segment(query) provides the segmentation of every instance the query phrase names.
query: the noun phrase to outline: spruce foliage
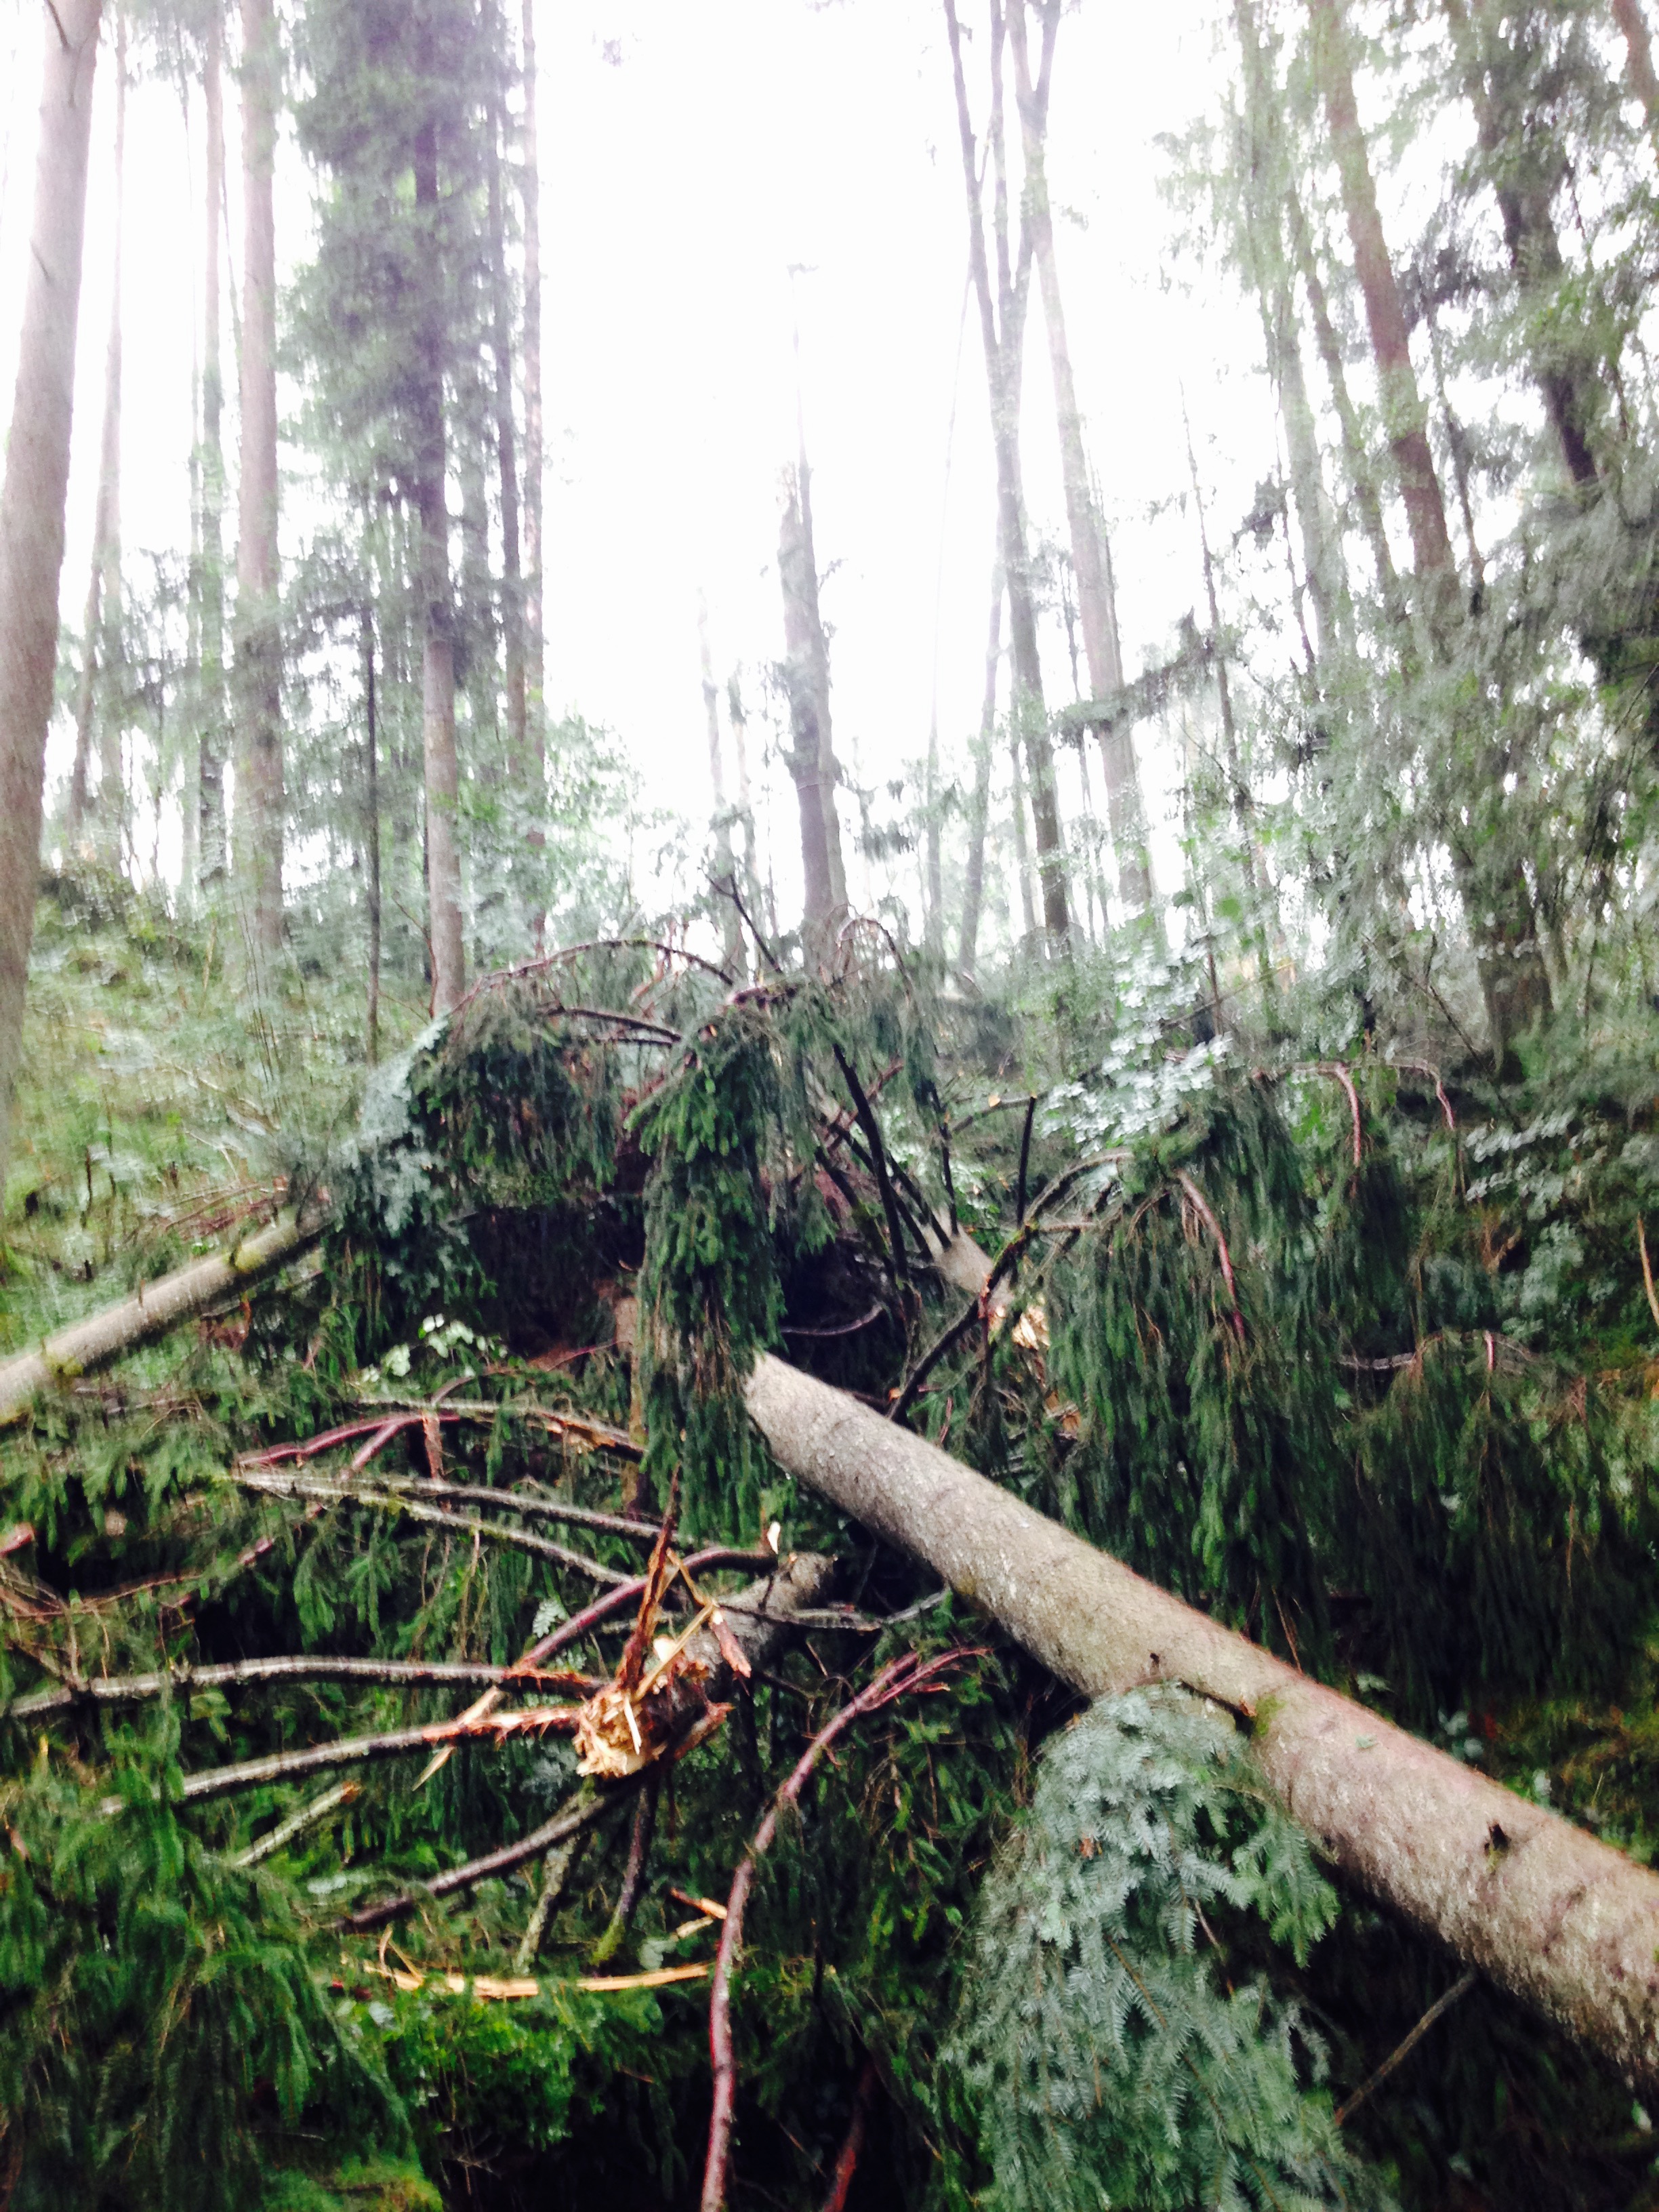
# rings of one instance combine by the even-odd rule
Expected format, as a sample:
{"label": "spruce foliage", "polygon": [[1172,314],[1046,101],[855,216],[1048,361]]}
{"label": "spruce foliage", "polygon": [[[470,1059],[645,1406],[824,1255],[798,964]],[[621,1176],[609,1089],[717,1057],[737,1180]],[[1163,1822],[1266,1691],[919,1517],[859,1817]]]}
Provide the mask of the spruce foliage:
{"label": "spruce foliage", "polygon": [[1336,1918],[1336,1898],[1315,1870],[1305,1837],[1261,1796],[1229,1718],[1182,1691],[1159,1687],[1102,1702],[1051,1742],[1042,1760],[1033,1804],[1003,1850],[982,1895],[953,2057],[977,2111],[980,2147],[994,2177],[983,2202],[1000,2212],[1084,2212],[1123,2204],[1142,2212],[1310,2212],[1311,2207],[1386,2205],[1388,2194],[1344,2142],[1333,2121],[1322,2041],[1299,2010],[1259,1973],[1235,1981],[1225,1930],[1238,1916],[1254,1916],[1299,1963]]}

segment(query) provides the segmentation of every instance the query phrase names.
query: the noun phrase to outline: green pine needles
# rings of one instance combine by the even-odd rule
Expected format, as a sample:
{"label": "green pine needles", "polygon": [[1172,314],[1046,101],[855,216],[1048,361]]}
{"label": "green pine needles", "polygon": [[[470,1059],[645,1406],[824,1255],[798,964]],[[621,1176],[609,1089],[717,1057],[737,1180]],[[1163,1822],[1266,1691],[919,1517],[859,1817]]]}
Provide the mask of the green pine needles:
{"label": "green pine needles", "polygon": [[1337,1917],[1336,1898],[1315,1869],[1305,1838],[1261,1791],[1228,1717],[1185,1692],[1158,1687],[1102,1702],[1048,1747],[1033,1804],[987,1881],[952,2056],[977,2110],[981,2150],[993,2173],[987,2212],[1304,2212],[1310,2207],[1386,2205],[1387,2192],[1343,2143],[1323,2087],[1323,2048],[1296,2006],[1232,1960],[1228,1938],[1252,1917],[1300,1962]]}

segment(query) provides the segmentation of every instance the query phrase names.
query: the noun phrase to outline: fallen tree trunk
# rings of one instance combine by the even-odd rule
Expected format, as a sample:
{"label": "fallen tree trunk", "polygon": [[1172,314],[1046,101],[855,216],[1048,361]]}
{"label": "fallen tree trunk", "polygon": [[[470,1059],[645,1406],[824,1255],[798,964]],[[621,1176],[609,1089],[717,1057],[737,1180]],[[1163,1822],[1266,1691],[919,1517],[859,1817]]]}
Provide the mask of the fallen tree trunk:
{"label": "fallen tree trunk", "polygon": [[0,1426],[18,1420],[43,1391],[95,1370],[246,1288],[307,1248],[321,1234],[325,1216],[314,1212],[282,1215],[268,1226],[239,1240],[228,1252],[205,1256],[142,1287],[132,1296],[58,1332],[34,1348],[0,1364]]}
{"label": "fallen tree trunk", "polygon": [[1246,1717],[1260,1769],[1287,1810],[1351,1879],[1647,2087],[1659,2087],[1659,1875],[1314,1680],[1148,1582],[927,1442],[773,1358],[761,1358],[748,1384],[748,1409],[780,1466],[888,1541],[927,1563],[1059,1677],[1094,1698],[1154,1681],[1176,1681]]}

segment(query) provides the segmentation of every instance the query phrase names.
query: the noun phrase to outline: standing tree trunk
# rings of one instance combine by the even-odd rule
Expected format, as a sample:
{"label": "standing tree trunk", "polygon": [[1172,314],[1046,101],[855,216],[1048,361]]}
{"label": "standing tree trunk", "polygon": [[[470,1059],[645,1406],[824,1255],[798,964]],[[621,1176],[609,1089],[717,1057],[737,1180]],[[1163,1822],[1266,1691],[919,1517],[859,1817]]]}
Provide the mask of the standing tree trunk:
{"label": "standing tree trunk", "polygon": [[200,729],[198,738],[198,881],[206,889],[223,882],[228,860],[223,783],[226,738],[223,655],[223,584],[222,516],[224,496],[221,310],[222,210],[225,185],[222,84],[222,20],[219,0],[210,0],[204,75],[206,116],[206,171],[200,580]]}
{"label": "standing tree trunk", "polygon": [[[1060,289],[1046,178],[1043,114],[1040,113],[1031,78],[1024,16],[1026,0],[1008,0],[1007,19],[1013,53],[1025,171],[1023,219],[1030,228],[1048,337],[1065,498],[1084,646],[1093,699],[1104,700],[1121,690],[1123,674],[1109,558],[1092,494]],[[1132,916],[1149,910],[1152,897],[1144,805],[1130,720],[1119,716],[1097,725],[1121,900]],[[1042,0],[1045,59],[1054,40],[1060,0]]]}
{"label": "standing tree trunk", "polygon": [[[533,0],[522,0],[522,71],[524,94],[522,201],[524,279],[522,343],[525,422],[522,596],[527,729],[534,774],[534,817],[539,821],[544,802],[546,731],[544,670],[543,559],[544,523],[544,462],[538,89]],[[540,951],[544,918],[538,908],[532,919],[532,943]],[[544,845],[544,832],[537,826],[530,831],[529,843],[538,850]]]}
{"label": "standing tree trunk", "polygon": [[[718,691],[713,677],[706,597],[699,592],[698,624],[702,686],[706,714],[712,797],[716,867],[720,879],[735,891],[737,888],[735,864],[725,788],[718,707]],[[727,966],[741,981],[744,950],[740,923],[736,905],[729,897],[721,899],[724,958]]]}
{"label": "standing tree trunk", "polygon": [[500,116],[492,111],[488,127],[488,203],[491,258],[491,348],[494,357],[496,436],[501,492],[502,553],[501,611],[509,778],[514,803],[521,798],[527,769],[527,716],[523,585],[520,569],[520,524],[511,356],[509,300],[499,157]]}
{"label": "standing tree trunk", "polygon": [[91,111],[100,0],[55,0],[47,15],[33,223],[19,341],[18,367],[0,507],[0,1196],[3,1194],[39,875],[46,736],[53,703]]}
{"label": "standing tree trunk", "polygon": [[[118,688],[122,645],[120,499],[123,340],[122,293],[125,119],[127,82],[125,9],[117,14],[114,161],[114,233],[110,317],[106,343],[103,413],[92,550],[83,629],[83,650],[76,697],[76,735],[68,811],[69,836],[78,841],[89,811],[97,816],[99,857],[115,872],[120,868],[125,797]],[[100,779],[95,805],[90,797],[88,777],[94,735],[99,738]]]}
{"label": "standing tree trunk", "polygon": [[447,510],[444,379],[447,350],[442,221],[439,189],[439,148],[435,118],[429,113],[421,120],[414,141],[415,200],[428,229],[421,330],[416,362],[418,425],[416,473],[420,526],[420,587],[423,617],[422,719],[428,933],[431,956],[433,1012],[445,1014],[458,1004],[465,990],[465,958],[457,824],[459,796],[455,725],[455,681]]}
{"label": "standing tree trunk", "polygon": [[375,636],[373,599],[366,590],[360,618],[365,721],[364,760],[364,790],[368,976],[366,1059],[371,1067],[378,1061],[381,950],[381,891]]}
{"label": "standing tree trunk", "polygon": [[[970,270],[980,312],[996,465],[1000,549],[1008,599],[1013,677],[1011,720],[1028,761],[1046,934],[1051,951],[1060,954],[1069,944],[1069,916],[1063,839],[1045,708],[1024,514],[1019,447],[1019,411],[1024,333],[1034,240],[1029,222],[1022,222],[1017,264],[1010,254],[1002,88],[1002,46],[1006,27],[999,0],[992,0],[990,147],[995,171],[994,222],[999,283],[994,297],[985,239],[979,173],[962,58],[962,40],[954,0],[945,0],[969,220]],[[1050,65],[1058,14],[1045,14],[1043,50],[1032,103],[1040,133],[1046,124]]]}
{"label": "standing tree trunk", "polygon": [[1308,0],[1316,68],[1342,191],[1345,212],[1366,313],[1382,407],[1412,538],[1416,569],[1423,580],[1452,576],[1454,566],[1442,494],[1427,438],[1425,413],[1411,360],[1407,330],[1399,289],[1383,234],[1366,144],[1358,121],[1341,0]]}
{"label": "standing tree trunk", "polygon": [[276,395],[276,391],[274,159],[279,70],[274,0],[242,0],[241,89],[245,221],[240,391],[241,443],[235,665],[238,727],[239,872],[249,895],[252,940],[261,953],[278,951],[283,938],[283,790]]}
{"label": "standing tree trunk", "polygon": [[823,956],[836,915],[845,908],[845,884],[835,800],[833,752],[822,717],[827,717],[827,649],[818,611],[816,569],[808,508],[803,495],[805,467],[784,472],[779,552],[779,574],[783,604],[786,659],[781,670],[790,710],[792,747],[787,763],[797,790],[805,890],[803,933],[810,955]]}
{"label": "standing tree trunk", "polygon": [[1295,304],[1293,276],[1284,240],[1287,189],[1279,105],[1249,0],[1235,0],[1234,17],[1243,63],[1245,140],[1237,166],[1246,185],[1245,228],[1267,356],[1285,432],[1291,482],[1316,629],[1315,661],[1323,659],[1348,632],[1351,615],[1340,540],[1324,484],[1316,422],[1306,385]]}
{"label": "standing tree trunk", "polygon": [[1644,109],[1650,130],[1659,135],[1659,74],[1656,74],[1647,25],[1639,0],[1612,0],[1612,13],[1626,42],[1627,73],[1632,90]]}
{"label": "standing tree trunk", "polygon": [[1575,343],[1572,315],[1560,313],[1558,302],[1566,269],[1552,212],[1553,191],[1565,164],[1557,158],[1553,175],[1540,173],[1538,151],[1518,144],[1530,118],[1501,112],[1492,89],[1506,73],[1489,72],[1478,30],[1501,40],[1478,9],[1474,21],[1463,0],[1444,0],[1465,89],[1476,120],[1478,142],[1498,205],[1510,267],[1523,301],[1532,298],[1526,326],[1534,333],[1534,374],[1571,479],[1582,488],[1599,480],[1592,435],[1601,409],[1596,368],[1581,338]]}
{"label": "standing tree trunk", "polygon": [[1293,254],[1306,292],[1318,350],[1340,428],[1354,503],[1375,565],[1379,593],[1387,607],[1393,608],[1398,599],[1397,577],[1387,536],[1379,494],[1357,410],[1349,392],[1340,342],[1335,330],[1305,216],[1293,187],[1286,181],[1285,210]]}

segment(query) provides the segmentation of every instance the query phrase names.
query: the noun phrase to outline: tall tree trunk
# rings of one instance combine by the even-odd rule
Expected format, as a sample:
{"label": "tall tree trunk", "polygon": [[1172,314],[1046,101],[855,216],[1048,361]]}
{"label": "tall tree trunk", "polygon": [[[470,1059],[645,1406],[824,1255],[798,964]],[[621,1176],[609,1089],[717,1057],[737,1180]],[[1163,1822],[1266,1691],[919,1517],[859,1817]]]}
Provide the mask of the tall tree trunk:
{"label": "tall tree trunk", "polygon": [[1316,660],[1323,658],[1348,631],[1350,613],[1340,540],[1324,484],[1316,426],[1305,379],[1295,303],[1293,274],[1285,240],[1285,199],[1282,115],[1249,0],[1235,0],[1234,16],[1243,58],[1246,140],[1240,167],[1247,180],[1246,224],[1269,368],[1276,390],[1289,457],[1291,483],[1316,629]]}
{"label": "tall tree trunk", "polygon": [[1342,191],[1345,212],[1366,313],[1382,407],[1412,538],[1416,570],[1424,580],[1453,575],[1454,565],[1441,489],[1427,439],[1425,415],[1410,356],[1407,330],[1399,289],[1382,226],[1367,147],[1359,125],[1341,0],[1308,0],[1316,69]]}
{"label": "tall tree trunk", "polygon": [[[76,697],[76,733],[68,811],[68,833],[78,841],[89,812],[97,818],[99,856],[110,868],[119,871],[125,805],[120,701],[122,638],[120,491],[123,358],[123,242],[125,205],[125,151],[127,80],[125,9],[117,12],[114,155],[114,231],[110,314],[106,339],[103,410],[92,550],[83,627],[83,649]],[[98,740],[100,778],[95,803],[89,791],[89,771],[94,738]]]}
{"label": "tall tree trunk", "polygon": [[[534,814],[539,819],[544,802],[546,732],[544,623],[544,460],[538,86],[533,0],[522,0],[523,143],[522,204],[524,279],[522,347],[525,432],[523,526],[523,613],[527,728],[534,774]],[[539,951],[544,919],[538,910],[532,918],[532,940]],[[539,849],[545,841],[538,826],[531,831],[529,843]]]}
{"label": "tall tree trunk", "polygon": [[[1034,240],[1029,222],[1022,223],[1017,262],[1010,252],[1006,150],[1004,143],[1002,52],[1006,27],[1000,0],[992,0],[990,55],[992,94],[988,136],[995,175],[994,217],[999,279],[994,295],[984,231],[980,180],[962,57],[962,40],[954,0],[943,0],[951,59],[969,224],[970,272],[978,304],[988,380],[996,467],[1000,550],[1008,600],[1013,678],[1011,719],[1028,761],[1046,932],[1051,951],[1063,952],[1070,939],[1064,844],[1047,721],[1025,525],[1019,449],[1019,415],[1024,321]],[[1045,15],[1043,52],[1031,101],[1039,134],[1045,125],[1057,10]]]}
{"label": "tall tree trunk", "polygon": [[279,64],[274,0],[241,0],[241,90],[245,228],[240,380],[240,465],[235,665],[237,698],[240,873],[248,896],[253,942],[262,953],[279,951],[283,938],[283,786],[276,397],[276,392],[274,163]]}
{"label": "tall tree trunk", "polygon": [[[1104,700],[1121,690],[1123,676],[1109,567],[1092,492],[1059,283],[1046,176],[1044,114],[1040,112],[1031,77],[1024,17],[1026,0],[1007,0],[1007,19],[1014,59],[1024,164],[1023,219],[1030,228],[1048,337],[1064,492],[1084,647],[1093,699]],[[1143,797],[1133,746],[1133,724],[1118,716],[1097,726],[1121,900],[1132,916],[1149,909],[1152,896]],[[1042,0],[1041,14],[1046,49],[1052,49],[1060,0]]]}
{"label": "tall tree trunk", "polygon": [[220,0],[210,0],[204,76],[206,113],[206,157],[202,410],[200,618],[200,715],[198,781],[198,879],[205,889],[222,883],[228,869],[228,850],[223,785],[226,730],[223,649],[223,568],[222,518],[225,485],[222,439],[222,380],[221,318],[222,208],[226,186],[222,88],[222,19]]}
{"label": "tall tree trunk", "polygon": [[1566,269],[1552,214],[1553,183],[1537,173],[1537,155],[1528,150],[1516,161],[1511,131],[1526,128],[1528,118],[1499,112],[1482,47],[1483,37],[1500,46],[1502,33],[1477,4],[1474,21],[1463,0],[1444,0],[1466,92],[1476,119],[1478,142],[1498,205],[1510,267],[1523,301],[1530,295],[1545,312],[1528,315],[1528,329],[1550,334],[1533,338],[1534,376],[1571,477],[1581,488],[1598,481],[1592,436],[1600,410],[1596,370],[1582,342],[1576,344],[1559,313],[1547,313],[1562,285]]}
{"label": "tall tree trunk", "polygon": [[738,803],[744,843],[744,888],[751,915],[759,912],[759,886],[756,864],[756,825],[751,798],[748,758],[745,713],[738,673],[734,672],[727,684],[728,715],[732,732],[738,781]]}
{"label": "tall tree trunk", "polygon": [[428,260],[418,352],[416,485],[420,526],[420,586],[422,611],[422,719],[428,938],[432,964],[432,1006],[436,1013],[451,1012],[465,991],[465,957],[458,842],[459,773],[456,745],[454,659],[446,492],[444,393],[447,303],[442,275],[445,267],[439,187],[439,148],[435,120],[428,115],[416,132],[413,160],[416,206],[425,216]]}
{"label": "tall tree trunk", "polygon": [[985,847],[988,828],[999,676],[1001,654],[1001,623],[1004,587],[1000,560],[993,564],[990,607],[981,723],[975,748],[975,779],[969,819],[969,837],[957,964],[962,976],[970,979],[975,975],[982,906]]}
{"label": "tall tree trunk", "polygon": [[[718,707],[718,691],[714,678],[709,642],[706,597],[699,592],[698,626],[702,684],[707,723],[716,866],[720,878],[736,888],[736,873],[725,786]],[[728,968],[741,979],[743,955],[741,927],[736,907],[729,898],[721,900],[724,958]]]}
{"label": "tall tree trunk", "polygon": [[55,0],[46,16],[33,210],[18,347],[18,365],[0,506],[0,1194],[3,1194],[39,876],[46,744],[53,702],[91,114],[100,0]]}
{"label": "tall tree trunk", "polygon": [[368,927],[368,985],[366,1031],[366,1060],[371,1067],[378,1062],[381,953],[381,872],[374,615],[372,598],[366,594],[360,616],[365,722],[364,785],[366,902]]}
{"label": "tall tree trunk", "polygon": [[1334,327],[1305,215],[1294,189],[1287,185],[1285,204],[1294,258],[1306,292],[1318,350],[1340,426],[1353,500],[1375,567],[1379,594],[1390,609],[1398,599],[1397,578],[1387,536],[1379,494],[1357,410],[1349,391],[1340,342]]}
{"label": "tall tree trunk", "polygon": [[1659,136],[1659,79],[1652,58],[1649,31],[1639,0],[1611,0],[1613,18],[1626,41],[1627,73],[1632,94],[1641,101],[1651,131]]}
{"label": "tall tree trunk", "polygon": [[836,915],[845,905],[844,875],[839,865],[839,833],[832,781],[826,789],[824,760],[834,757],[824,739],[819,717],[823,690],[817,679],[817,658],[824,643],[817,611],[814,554],[801,495],[801,476],[795,471],[784,471],[779,551],[779,574],[783,605],[786,656],[782,672],[790,712],[792,745],[787,764],[797,791],[805,890],[803,934],[811,953],[822,957]]}
{"label": "tall tree trunk", "polygon": [[501,118],[492,112],[488,133],[488,203],[491,256],[491,343],[494,358],[496,439],[500,480],[502,545],[501,612],[509,779],[514,802],[522,799],[527,765],[527,717],[523,582],[520,569],[520,520],[513,386],[508,279],[500,173],[499,143]]}
{"label": "tall tree trunk", "polygon": [[930,722],[925,773],[924,808],[923,886],[925,947],[935,959],[943,959],[945,939],[942,881],[942,825],[940,818],[939,770],[940,765],[937,706],[936,702]]}

